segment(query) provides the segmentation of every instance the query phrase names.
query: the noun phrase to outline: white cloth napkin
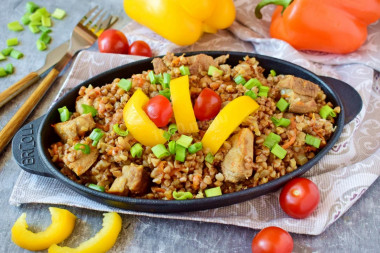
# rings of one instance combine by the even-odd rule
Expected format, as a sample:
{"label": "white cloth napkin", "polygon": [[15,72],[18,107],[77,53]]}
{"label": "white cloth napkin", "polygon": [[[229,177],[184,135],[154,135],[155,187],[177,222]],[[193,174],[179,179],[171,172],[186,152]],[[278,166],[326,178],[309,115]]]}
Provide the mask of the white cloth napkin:
{"label": "white cloth napkin", "polygon": [[[363,100],[363,110],[350,124],[346,125],[340,139],[329,153],[305,175],[318,185],[321,195],[321,201],[316,211],[308,218],[299,220],[288,217],[281,209],[278,203],[279,191],[262,196],[252,200],[226,207],[202,211],[173,214],[156,214],[137,212],[114,208],[97,203],[78,194],[54,179],[33,175],[23,171],[19,175],[9,201],[14,205],[29,203],[61,204],[103,211],[115,211],[121,213],[163,218],[201,221],[235,225],[259,229],[272,225],[279,226],[290,232],[315,235],[322,233],[327,227],[335,221],[355,203],[380,174],[380,80],[378,71],[380,71],[380,21],[370,26],[368,39],[365,45],[354,53],[346,55],[336,55],[311,52],[299,52],[283,41],[268,38],[270,19],[273,8],[269,7],[264,10],[263,20],[254,19],[254,7],[258,1],[240,0],[234,2],[237,8],[237,19],[230,29],[221,31],[216,34],[206,34],[194,45],[187,47],[179,47],[134,22],[129,23],[123,30],[131,42],[135,40],[145,40],[150,44],[155,55],[161,55],[167,52],[182,52],[200,50],[225,50],[255,52],[280,58],[302,66],[320,75],[330,76],[346,82],[354,87],[360,94]],[[57,98],[70,89],[85,80],[104,71],[142,58],[133,56],[105,54],[85,51],[79,54]]]}

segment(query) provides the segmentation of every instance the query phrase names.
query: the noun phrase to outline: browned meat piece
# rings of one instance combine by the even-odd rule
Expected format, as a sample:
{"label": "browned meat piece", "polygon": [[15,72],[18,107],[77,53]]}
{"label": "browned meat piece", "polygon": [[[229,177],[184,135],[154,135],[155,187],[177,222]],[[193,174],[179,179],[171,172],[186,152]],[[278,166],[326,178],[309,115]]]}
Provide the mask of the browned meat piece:
{"label": "browned meat piece", "polygon": [[86,172],[95,162],[97,160],[98,154],[99,154],[97,149],[93,147],[91,147],[91,151],[89,154],[85,154],[81,152],[78,152],[80,155],[75,161],[70,163],[67,159],[64,159],[65,164],[77,175],[79,176]]}
{"label": "browned meat piece", "polygon": [[124,194],[129,191],[136,194],[140,194],[145,193],[148,187],[149,177],[148,173],[144,169],[142,165],[137,165],[132,163],[132,164],[124,166],[122,169],[122,176],[116,178],[109,191],[109,193],[120,194]]}
{"label": "browned meat piece", "polygon": [[280,80],[277,85],[281,89],[281,93],[284,98],[287,99],[290,104],[289,108],[289,112],[302,113],[316,112],[318,108],[315,99],[319,92],[321,91],[319,86],[309,81],[291,75],[287,75],[284,79]]}
{"label": "browned meat piece", "polygon": [[172,60],[173,62],[174,55],[175,54],[171,53],[168,52],[163,58],[163,62],[164,62],[166,66],[171,66]]}
{"label": "browned meat piece", "polygon": [[222,55],[214,59],[215,63],[218,65],[220,65],[226,63],[226,62],[229,57],[228,53],[227,55]]}
{"label": "browned meat piece", "polygon": [[168,69],[164,62],[161,58],[154,58],[152,62],[154,68],[154,72],[157,74],[167,72]]}
{"label": "browned meat piece", "polygon": [[64,142],[67,142],[67,140],[72,139],[79,138],[77,137],[82,136],[87,132],[91,130],[95,127],[95,123],[90,112],[89,114],[84,114],[71,120],[65,122],[61,122],[56,124],[53,126],[56,132]]}
{"label": "browned meat piece", "polygon": [[218,66],[214,60],[213,57],[203,54],[200,54],[198,55],[187,57],[188,63],[190,64],[189,69],[191,74],[193,75],[197,75],[199,72],[204,71],[208,71],[210,65],[214,66]]}
{"label": "browned meat piece", "polygon": [[223,175],[224,175],[226,181],[234,183],[245,180],[251,176],[253,172],[253,167],[248,167],[245,165],[247,159],[253,161],[254,145],[254,136],[252,132],[247,128],[243,128],[236,134],[231,138],[232,143],[232,147],[227,153],[221,166]]}
{"label": "browned meat piece", "polygon": [[309,81],[305,80],[301,78],[295,77],[291,75],[288,75],[283,79],[278,82],[278,87],[281,89],[285,88],[286,89],[292,89],[296,94],[310,97],[315,98],[320,90],[319,86]]}

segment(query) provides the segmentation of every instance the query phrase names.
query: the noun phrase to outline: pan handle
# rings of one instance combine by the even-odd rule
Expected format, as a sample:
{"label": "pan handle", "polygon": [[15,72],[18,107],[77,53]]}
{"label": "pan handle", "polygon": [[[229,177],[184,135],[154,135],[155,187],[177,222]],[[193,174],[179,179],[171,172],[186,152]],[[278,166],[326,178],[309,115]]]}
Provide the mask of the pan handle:
{"label": "pan handle", "polygon": [[341,100],[344,108],[345,114],[345,116],[344,123],[347,124],[353,120],[360,112],[362,108],[363,104],[361,97],[359,94],[353,87],[346,83],[340,80],[331,77],[323,76],[318,76],[326,83],[337,93]]}
{"label": "pan handle", "polygon": [[13,156],[19,166],[24,170],[30,173],[39,175],[47,177],[54,177],[48,170],[40,158],[37,147],[37,135],[38,129],[44,116],[43,116],[33,121],[28,123],[21,128],[19,130],[14,137],[12,143],[12,148]]}

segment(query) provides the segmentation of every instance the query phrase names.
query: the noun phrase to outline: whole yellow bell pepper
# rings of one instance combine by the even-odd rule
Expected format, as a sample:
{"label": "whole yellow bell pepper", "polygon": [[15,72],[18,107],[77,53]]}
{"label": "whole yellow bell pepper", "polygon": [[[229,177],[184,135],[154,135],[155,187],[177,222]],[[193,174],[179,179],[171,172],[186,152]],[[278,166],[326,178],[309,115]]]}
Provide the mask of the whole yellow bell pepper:
{"label": "whole yellow bell pepper", "polygon": [[174,116],[175,118],[179,133],[183,134],[190,133],[194,133],[199,131],[191,100],[189,85],[189,79],[188,75],[187,75],[171,80],[170,84],[171,96],[173,107]]}
{"label": "whole yellow bell pepper", "polygon": [[67,210],[59,208],[51,207],[50,206],[49,210],[51,214],[51,222],[50,226],[46,228],[46,230],[36,233],[28,230],[28,225],[26,221],[26,213],[23,213],[17,220],[11,230],[12,234],[12,241],[17,245],[25,249],[33,251],[43,250],[49,248],[51,245],[59,243],[65,240],[72,232],[74,228],[75,224],[76,216]]}
{"label": "whole yellow bell pepper", "polygon": [[229,103],[220,111],[207,130],[201,141],[206,152],[210,152],[213,154],[215,154],[223,144],[224,142],[238,126],[242,123],[244,119],[257,110],[259,106],[253,99],[248,96],[242,96],[237,98],[236,98]]}
{"label": "whole yellow bell pepper", "polygon": [[158,144],[162,144],[166,142],[166,140],[163,136],[164,134],[164,130],[158,128],[153,121],[151,121],[143,109],[143,106],[148,103],[149,99],[140,88],[134,92],[134,93],[125,106],[123,110],[123,118],[128,130],[137,141],[146,146],[152,147]]}
{"label": "whole yellow bell pepper", "polygon": [[234,22],[236,12],[233,0],[145,0],[124,0],[124,9],[128,16],[143,25],[147,27],[167,39],[181,46],[190,45],[196,42],[201,36],[203,32],[215,33],[219,29],[224,29],[230,26]]}

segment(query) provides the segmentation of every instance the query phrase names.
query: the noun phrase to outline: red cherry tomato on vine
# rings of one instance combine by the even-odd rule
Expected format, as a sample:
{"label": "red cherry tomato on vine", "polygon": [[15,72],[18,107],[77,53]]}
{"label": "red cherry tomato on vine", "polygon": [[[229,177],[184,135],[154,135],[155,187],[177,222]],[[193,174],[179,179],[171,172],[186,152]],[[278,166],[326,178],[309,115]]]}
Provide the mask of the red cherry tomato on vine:
{"label": "red cherry tomato on vine", "polygon": [[113,29],[109,29],[102,32],[98,39],[98,43],[99,51],[105,53],[107,53],[128,54],[129,46],[129,45],[128,41],[126,37],[121,31]]}
{"label": "red cherry tomato on vine", "polygon": [[252,245],[252,253],[291,253],[293,248],[293,240],[289,233],[281,228],[272,226],[273,227],[268,227],[263,229],[253,238]]}
{"label": "red cherry tomato on vine", "polygon": [[144,110],[150,119],[155,123],[157,127],[162,127],[167,125],[169,121],[173,114],[173,112],[172,107],[170,101],[164,96],[162,95],[158,95],[152,98],[151,98],[147,104],[144,108]]}
{"label": "red cherry tomato on vine", "polygon": [[197,119],[201,121],[210,120],[214,118],[219,112],[221,108],[222,101],[220,97],[217,93],[212,90],[208,88],[204,88],[195,101],[194,108],[194,112]]}
{"label": "red cherry tomato on vine", "polygon": [[299,218],[299,219],[308,217],[317,207],[320,200],[320,194],[318,188],[315,183],[305,178],[295,178],[288,182],[281,191],[279,199],[281,207],[285,213],[294,218]]}
{"label": "red cherry tomato on vine", "polygon": [[136,55],[143,56],[152,57],[152,52],[150,46],[145,42],[140,40],[136,40],[138,41],[135,41],[130,45],[128,54],[132,55]]}

